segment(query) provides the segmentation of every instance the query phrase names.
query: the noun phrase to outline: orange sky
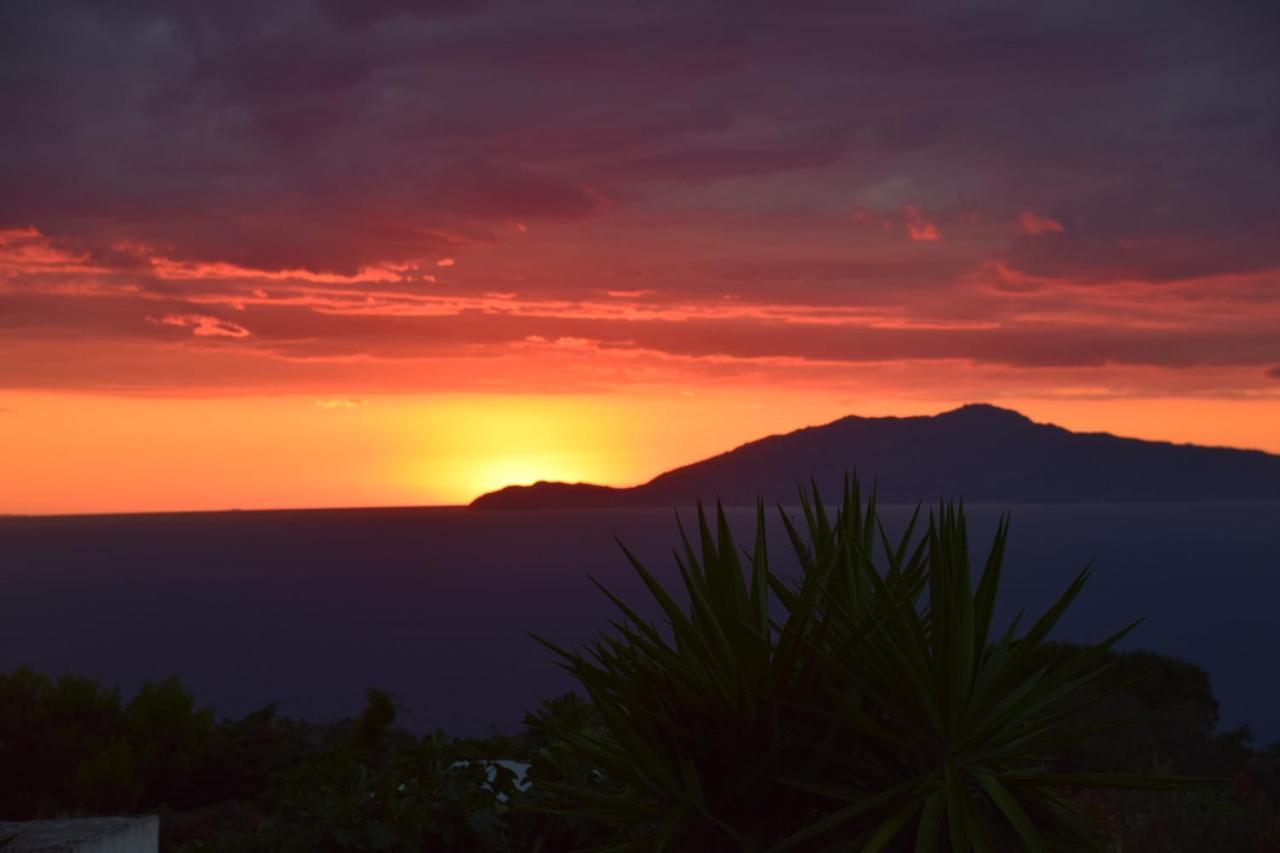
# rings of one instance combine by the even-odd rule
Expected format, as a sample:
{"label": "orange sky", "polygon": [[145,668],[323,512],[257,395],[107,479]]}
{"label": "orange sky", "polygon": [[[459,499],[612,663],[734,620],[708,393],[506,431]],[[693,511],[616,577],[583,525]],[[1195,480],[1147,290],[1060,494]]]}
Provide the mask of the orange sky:
{"label": "orange sky", "polygon": [[[830,420],[852,410],[871,415],[937,412],[952,402],[903,398],[867,398],[856,404],[816,389],[799,393],[748,387],[673,393],[549,395],[394,395],[323,399],[299,395],[196,398],[139,397],[41,392],[6,393],[1,399],[11,410],[0,418],[0,513],[58,513],[464,503],[485,490],[547,478],[625,485],[641,482],[669,467],[696,460],[763,435]],[[1104,428],[1142,437],[1280,449],[1275,423],[1280,423],[1280,401],[1204,401],[1177,399],[1090,402],[1030,399],[1000,401],[1036,417],[1084,430]]]}
{"label": "orange sky", "polygon": [[886,9],[851,4],[417,3],[390,2],[89,4],[48,0],[5,19],[0,126],[0,513],[456,503],[508,483],[555,477],[625,485],[760,436],[853,415],[914,414],[985,401],[1076,429],[1280,451],[1280,162],[1275,115],[1280,67],[1265,3],[1221,13],[1213,4],[1063,4],[1039,10],[1013,0]]}

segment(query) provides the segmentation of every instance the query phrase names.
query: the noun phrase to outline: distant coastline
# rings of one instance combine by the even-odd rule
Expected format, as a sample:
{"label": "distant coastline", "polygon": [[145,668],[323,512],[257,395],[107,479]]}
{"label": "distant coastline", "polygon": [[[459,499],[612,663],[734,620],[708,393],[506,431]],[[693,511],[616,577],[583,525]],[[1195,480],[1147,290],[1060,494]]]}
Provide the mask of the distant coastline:
{"label": "distant coastline", "polygon": [[795,498],[796,475],[810,476],[824,492],[835,492],[846,473],[857,470],[865,482],[877,481],[883,501],[913,501],[922,496],[962,497],[971,502],[1054,503],[1280,500],[1280,457],[1262,451],[1139,440],[1105,433],[1076,433],[1051,424],[1038,423],[1015,411],[985,404],[972,404],[933,416],[864,418],[853,415],[827,424],[763,438],[715,456],[662,474],[641,485],[621,488],[587,483],[539,482],[531,485],[511,486],[478,497],[470,506],[478,510],[526,510],[664,506],[719,499],[730,505],[752,504],[759,496],[771,503]]}

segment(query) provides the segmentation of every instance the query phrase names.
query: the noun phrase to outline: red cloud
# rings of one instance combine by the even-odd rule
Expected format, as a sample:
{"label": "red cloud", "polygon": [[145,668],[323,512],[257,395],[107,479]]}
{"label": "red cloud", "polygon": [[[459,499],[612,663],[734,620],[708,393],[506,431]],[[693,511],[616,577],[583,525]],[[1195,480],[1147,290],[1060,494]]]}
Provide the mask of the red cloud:
{"label": "red cloud", "polygon": [[935,224],[925,218],[918,208],[908,205],[906,209],[906,216],[908,232],[911,239],[917,241],[936,241],[940,239],[940,234]]}
{"label": "red cloud", "polygon": [[[1274,118],[1249,100],[1280,65],[1247,11],[1227,22],[1207,7],[1146,35],[1153,49],[1135,51],[1124,15],[1101,5],[1067,28],[1045,28],[1008,1],[968,24],[934,16],[860,14],[829,4],[748,4],[728,29],[716,4],[678,4],[662,16],[632,15],[589,4],[555,4],[526,15],[514,5],[438,0],[324,0],[320,3],[218,4],[218,15],[182,11],[191,3],[121,3],[108,15],[86,4],[36,4],[12,21],[21,51],[0,51],[0,67],[24,85],[0,89],[6,124],[0,179],[0,385],[286,387],[296,377],[356,394],[389,371],[413,391],[496,378],[504,387],[644,380],[643,358],[708,372],[766,358],[789,365],[897,359],[924,383],[945,360],[1032,366],[1097,364],[1100,371],[1149,364],[1159,386],[1227,387],[1202,367],[1238,365],[1244,386],[1273,393],[1280,356],[1280,224]],[[604,340],[599,358],[558,345],[551,366],[522,351],[513,379],[511,348],[531,335],[550,341]],[[1177,86],[1191,67],[1204,80],[1172,116],[1149,91]],[[511,357],[491,370],[478,358],[445,376],[415,359]],[[1100,127],[1125,144],[1098,144]]]}
{"label": "red cloud", "polygon": [[248,337],[250,333],[247,329],[240,325],[211,316],[195,314],[168,314],[158,318],[147,318],[152,322],[160,325],[173,326],[191,329],[193,335],[201,337],[224,337],[239,338]]}
{"label": "red cloud", "polygon": [[1052,233],[1061,233],[1066,229],[1059,221],[1047,216],[1042,216],[1030,211],[1025,211],[1020,214],[1019,225],[1022,233],[1032,236],[1037,236]]}

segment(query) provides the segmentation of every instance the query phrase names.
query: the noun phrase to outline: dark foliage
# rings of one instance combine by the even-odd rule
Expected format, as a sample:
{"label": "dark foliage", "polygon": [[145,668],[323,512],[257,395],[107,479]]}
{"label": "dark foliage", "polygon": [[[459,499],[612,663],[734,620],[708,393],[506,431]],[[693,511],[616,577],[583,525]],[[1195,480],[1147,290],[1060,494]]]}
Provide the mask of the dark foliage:
{"label": "dark foliage", "polygon": [[[83,678],[51,679],[24,669],[0,676],[0,820],[132,812],[161,812],[162,848],[188,851],[387,850],[566,851],[592,847],[605,841],[598,825],[518,806],[535,803],[542,784],[604,785],[597,769],[580,760],[557,733],[598,730],[600,721],[591,705],[575,693],[549,700],[527,716],[522,734],[452,741],[437,733],[418,738],[394,726],[385,694],[373,692],[367,714],[325,727],[283,717],[271,705],[240,719],[213,724],[174,680],[166,682],[168,714],[140,710],[156,700],[151,690],[132,719],[148,718],[146,730],[129,727],[127,708],[116,692]],[[1127,852],[1280,851],[1280,745],[1254,749],[1244,731],[1215,732],[1216,708],[1205,673],[1188,663],[1144,652],[1112,653],[1100,691],[1127,682],[1130,674],[1152,673],[1107,700],[1123,711],[1168,707],[1168,715],[1121,735],[1100,736],[1063,755],[1063,766],[1082,771],[1125,767],[1224,777],[1232,782],[1206,792],[1082,796],[1075,805],[1113,849]],[[453,767],[455,761],[512,758],[529,762],[532,790],[521,793],[504,773],[490,777],[479,766]],[[161,743],[185,745],[158,761]]]}

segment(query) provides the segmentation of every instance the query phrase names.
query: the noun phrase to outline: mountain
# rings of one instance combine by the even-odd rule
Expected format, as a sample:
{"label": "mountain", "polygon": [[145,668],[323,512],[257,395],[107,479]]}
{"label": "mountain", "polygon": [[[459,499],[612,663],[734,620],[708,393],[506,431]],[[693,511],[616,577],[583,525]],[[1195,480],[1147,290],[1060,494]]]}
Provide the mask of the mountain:
{"label": "mountain", "polygon": [[815,479],[824,493],[837,489],[845,473],[856,470],[863,482],[876,481],[882,501],[913,501],[946,496],[975,501],[1028,502],[1067,501],[1280,500],[1280,457],[1259,451],[1152,442],[1100,433],[1075,433],[1055,425],[1037,423],[1015,411],[975,403],[933,416],[865,418],[851,415],[828,424],[759,439],[717,456],[663,473],[645,484],[628,488],[541,482],[528,486],[512,486],[480,496],[470,506],[479,509],[529,509],[599,507],[671,506],[719,497],[727,504],[752,504],[759,495],[771,503],[794,498],[797,481]]}

